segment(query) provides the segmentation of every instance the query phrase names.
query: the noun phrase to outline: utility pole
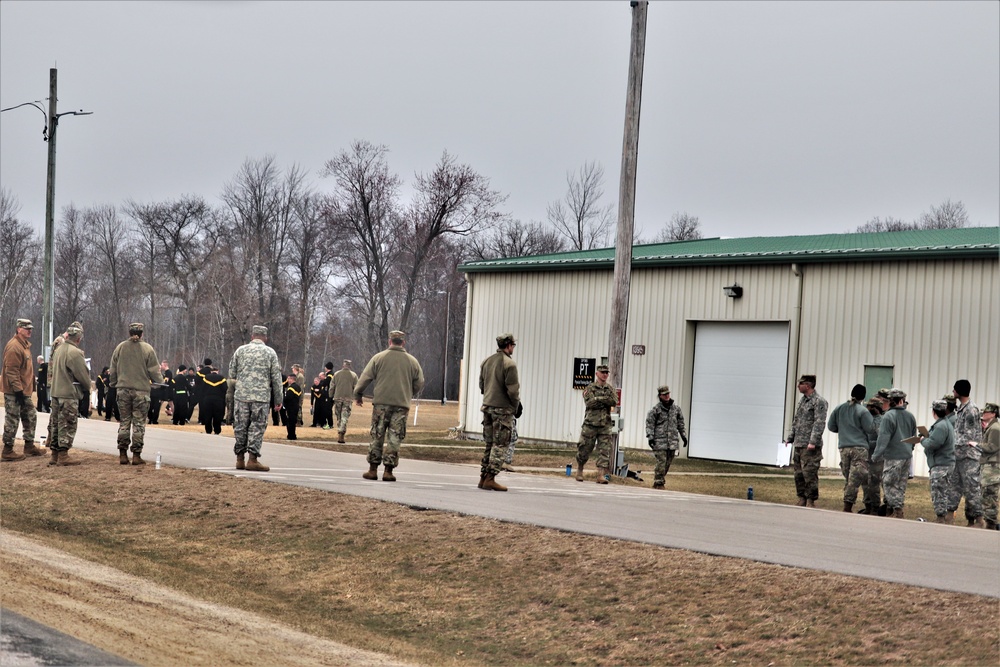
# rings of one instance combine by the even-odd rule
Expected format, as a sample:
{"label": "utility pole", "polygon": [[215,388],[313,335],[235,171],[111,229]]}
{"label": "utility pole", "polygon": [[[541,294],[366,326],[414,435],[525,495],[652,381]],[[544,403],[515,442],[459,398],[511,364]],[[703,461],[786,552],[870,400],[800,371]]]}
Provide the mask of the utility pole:
{"label": "utility pole", "polygon": [[[625,117],[614,274],[614,288],[609,339],[609,381],[621,394],[622,376],[630,292],[636,173],[647,9],[647,0],[635,0],[630,3],[632,14],[631,41]],[[619,433],[614,433],[611,460],[617,474]]]}
{"label": "utility pole", "polygon": [[43,292],[42,330],[44,337],[41,346],[48,358],[48,346],[53,342],[54,296],[54,202],[56,155],[56,139],[58,118],[57,109],[57,68],[50,68],[49,110],[49,128],[46,195],[45,234]]}

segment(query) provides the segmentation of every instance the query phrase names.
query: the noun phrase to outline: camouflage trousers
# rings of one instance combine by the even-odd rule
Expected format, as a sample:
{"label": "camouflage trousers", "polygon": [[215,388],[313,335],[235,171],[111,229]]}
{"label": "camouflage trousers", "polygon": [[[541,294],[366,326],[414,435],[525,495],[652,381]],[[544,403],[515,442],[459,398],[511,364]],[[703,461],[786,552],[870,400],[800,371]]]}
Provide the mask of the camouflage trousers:
{"label": "camouflage trousers", "polygon": [[843,497],[844,502],[853,504],[857,501],[858,490],[868,482],[870,476],[867,447],[848,447],[840,449],[841,460],[840,464],[842,472],[846,480]]}
{"label": "camouflage trousers", "polygon": [[119,388],[117,392],[117,404],[120,414],[120,420],[117,438],[118,450],[129,449],[130,443],[132,453],[141,453],[143,449],[146,420],[149,411],[150,397],[149,393],[140,392],[134,389]]}
{"label": "camouflage trousers", "polygon": [[885,460],[883,463],[882,484],[885,502],[891,509],[902,509],[905,502],[905,495],[908,479],[911,457],[904,459]]}
{"label": "camouflage trousers", "polygon": [[965,496],[965,515],[968,520],[973,520],[983,515],[982,496],[980,472],[980,466],[978,460],[968,458],[956,459],[954,473],[951,477],[951,484],[948,497],[949,511],[957,510],[962,497]]}
{"label": "camouflage trousers", "polygon": [[1000,465],[992,464],[983,464],[980,470],[982,494],[983,516],[995,523],[998,521],[998,496],[1000,496]]}
{"label": "camouflage trousers", "polygon": [[654,450],[654,455],[656,461],[654,471],[654,485],[663,485],[665,482],[665,477],[668,472],[674,458],[677,450],[669,449],[663,450]]}
{"label": "camouflage trousers", "polygon": [[272,410],[269,402],[250,401],[252,402],[235,401],[234,408],[233,423],[235,439],[234,454],[239,455],[249,452],[251,456],[260,457],[262,443],[268,420],[268,413]]}
{"label": "camouflage trousers", "polygon": [[931,467],[929,474],[930,490],[930,494],[935,513],[939,517],[943,517],[948,510],[948,504],[949,492],[951,484],[950,477],[953,473],[955,467],[954,463],[945,465]]}
{"label": "camouflage trousers", "polygon": [[67,451],[72,447],[77,431],[77,425],[79,414],[79,401],[75,399],[53,398],[51,406],[50,425],[55,423],[51,433],[51,441],[48,447],[55,451]]}
{"label": "camouflage trousers", "polygon": [[338,432],[341,436],[346,433],[349,419],[352,413],[352,399],[334,399],[334,410],[335,422],[338,428]]}
{"label": "camouflage trousers", "polygon": [[2,441],[3,447],[12,447],[14,442],[19,422],[22,427],[22,435],[25,445],[34,444],[37,414],[35,406],[30,395],[25,395],[24,406],[19,405],[14,394],[4,394],[5,420]]}
{"label": "camouflage trousers", "polygon": [[511,410],[503,408],[484,406],[480,409],[483,414],[483,434],[485,445],[485,449],[481,464],[481,475],[496,475],[501,471],[511,444],[515,419]]}
{"label": "camouflage trousers", "polygon": [[884,462],[874,462],[870,460],[870,451],[869,453],[868,465],[869,471],[868,480],[863,484],[864,499],[864,503],[867,507],[872,505],[877,506],[881,505],[881,481]]}
{"label": "camouflage trousers", "polygon": [[369,452],[367,458],[369,465],[377,466],[381,464],[393,467],[397,467],[400,446],[406,435],[406,424],[409,408],[386,405],[373,405]]}
{"label": "camouflage trousers", "polygon": [[603,426],[595,426],[584,423],[581,428],[581,434],[578,442],[577,463],[581,467],[588,461],[596,446],[597,453],[596,462],[598,468],[610,468],[610,457],[612,442],[612,428],[610,424]]}
{"label": "camouflage trousers", "polygon": [[794,449],[792,462],[797,496],[801,498],[814,500],[818,499],[819,478],[818,474],[822,458],[822,451],[820,447],[811,450],[803,446]]}

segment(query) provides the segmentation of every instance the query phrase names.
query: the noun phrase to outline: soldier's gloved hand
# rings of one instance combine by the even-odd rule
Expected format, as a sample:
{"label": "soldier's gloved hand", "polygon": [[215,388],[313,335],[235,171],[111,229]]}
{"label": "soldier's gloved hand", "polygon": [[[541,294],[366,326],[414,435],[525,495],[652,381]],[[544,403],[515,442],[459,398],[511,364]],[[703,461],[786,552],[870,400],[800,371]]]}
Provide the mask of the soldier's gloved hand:
{"label": "soldier's gloved hand", "polygon": [[685,447],[688,447],[688,438],[685,436],[681,436],[681,438],[683,442]]}
{"label": "soldier's gloved hand", "polygon": [[653,439],[649,439],[648,442],[648,444],[651,449],[655,449],[655,440]]}
{"label": "soldier's gloved hand", "polygon": [[25,396],[23,391],[18,391],[14,392],[14,394],[16,401],[19,406],[25,406]]}
{"label": "soldier's gloved hand", "polygon": [[520,401],[514,413],[514,417],[516,418],[520,418],[523,413],[523,405]]}

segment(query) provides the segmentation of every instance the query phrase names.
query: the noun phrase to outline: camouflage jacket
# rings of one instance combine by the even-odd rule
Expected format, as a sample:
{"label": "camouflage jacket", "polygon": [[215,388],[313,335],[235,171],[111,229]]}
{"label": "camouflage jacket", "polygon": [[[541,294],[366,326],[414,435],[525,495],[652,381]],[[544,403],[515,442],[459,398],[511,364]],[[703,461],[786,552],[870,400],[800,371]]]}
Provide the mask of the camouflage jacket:
{"label": "camouflage jacket", "polygon": [[609,384],[601,385],[595,382],[588,385],[583,392],[583,398],[585,405],[584,425],[600,427],[611,425],[610,411],[617,405],[617,390]]}
{"label": "camouflage jacket", "polygon": [[981,413],[978,407],[971,400],[966,403],[960,403],[956,406],[954,423],[955,439],[955,459],[967,459],[979,460],[980,456],[979,444],[982,437]]}
{"label": "camouflage jacket", "polygon": [[795,448],[800,448],[812,444],[817,448],[822,448],[822,437],[826,424],[827,418],[828,402],[815,392],[810,396],[803,395],[796,410],[791,430],[785,442],[793,443]]}
{"label": "camouflage jacket", "polygon": [[255,339],[238,348],[233,355],[229,368],[231,378],[237,381],[234,391],[234,400],[242,402],[259,402],[281,405],[283,388],[280,365],[276,352],[259,339]]}
{"label": "camouflage jacket", "polygon": [[666,403],[659,400],[649,411],[646,418],[646,437],[652,449],[657,451],[668,450],[678,451],[680,440],[686,437],[684,417],[682,411],[672,398]]}
{"label": "camouflage jacket", "polygon": [[109,371],[109,386],[121,389],[131,389],[148,394],[150,390],[150,382],[162,383],[163,379],[156,353],[152,346],[141,340],[133,340],[131,338],[120,343],[115,349],[112,355]]}
{"label": "camouflage jacket", "polygon": [[981,447],[983,454],[981,461],[981,465],[1000,465],[1000,425],[995,417],[983,431],[981,442]]}

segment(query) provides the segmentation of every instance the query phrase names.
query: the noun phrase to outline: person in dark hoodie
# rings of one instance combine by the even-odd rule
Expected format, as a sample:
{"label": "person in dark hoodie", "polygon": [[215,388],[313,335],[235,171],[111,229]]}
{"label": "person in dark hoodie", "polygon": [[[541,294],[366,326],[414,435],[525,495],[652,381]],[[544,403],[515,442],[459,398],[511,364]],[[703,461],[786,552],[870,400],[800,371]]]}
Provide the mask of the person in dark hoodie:
{"label": "person in dark hoodie", "polygon": [[202,385],[199,411],[201,415],[201,421],[207,433],[221,434],[221,428],[225,417],[228,386],[227,379],[218,372],[214,367],[209,365],[202,368],[202,372],[199,377],[199,381]]}
{"label": "person in dark hoodie", "polygon": [[301,400],[302,390],[298,383],[294,373],[291,373],[286,376],[286,381],[284,384],[284,390],[282,406],[280,412],[281,421],[287,427],[287,440],[297,440],[296,428]]}

